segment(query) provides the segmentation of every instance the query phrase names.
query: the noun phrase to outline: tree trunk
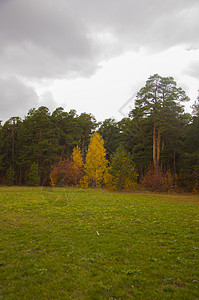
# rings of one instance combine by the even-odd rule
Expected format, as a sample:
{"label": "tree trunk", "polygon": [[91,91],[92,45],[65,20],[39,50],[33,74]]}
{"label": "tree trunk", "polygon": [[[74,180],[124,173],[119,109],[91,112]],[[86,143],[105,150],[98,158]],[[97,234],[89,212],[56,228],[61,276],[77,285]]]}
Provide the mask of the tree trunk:
{"label": "tree trunk", "polygon": [[154,122],[153,133],[153,160],[154,166],[156,169],[156,125]]}
{"label": "tree trunk", "polygon": [[174,149],[173,156],[173,166],[174,174],[176,174],[176,156],[175,151]]}
{"label": "tree trunk", "polygon": [[162,142],[162,152],[164,149],[164,139]]}
{"label": "tree trunk", "polygon": [[158,133],[157,140],[157,163],[156,164],[158,168],[159,166],[160,156],[160,152],[161,138],[161,127],[157,129]]}
{"label": "tree trunk", "polygon": [[82,150],[81,148],[82,152],[83,154],[85,149],[84,148],[85,144],[85,140],[87,133],[87,127],[84,134],[84,136],[82,138]]}
{"label": "tree trunk", "polygon": [[12,130],[12,167],[14,171],[15,161],[14,162],[15,159],[15,123],[13,119]]}

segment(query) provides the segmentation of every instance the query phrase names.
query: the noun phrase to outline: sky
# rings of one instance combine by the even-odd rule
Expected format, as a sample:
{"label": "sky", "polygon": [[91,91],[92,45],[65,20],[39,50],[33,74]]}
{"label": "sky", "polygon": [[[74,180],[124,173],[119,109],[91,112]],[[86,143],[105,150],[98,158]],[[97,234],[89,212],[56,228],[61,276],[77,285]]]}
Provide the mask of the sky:
{"label": "sky", "polygon": [[76,110],[79,115],[84,112],[93,114],[99,122],[112,117],[117,121],[126,116],[133,107],[136,94],[144,85],[149,76],[157,73],[162,76],[173,76],[179,87],[184,89],[191,100],[186,106],[186,111],[191,111],[190,107],[197,98],[199,85],[199,0],[193,0],[96,0],[0,0],[0,119],[4,122],[14,116],[24,117],[31,108],[45,105],[52,111],[61,106],[65,111]]}

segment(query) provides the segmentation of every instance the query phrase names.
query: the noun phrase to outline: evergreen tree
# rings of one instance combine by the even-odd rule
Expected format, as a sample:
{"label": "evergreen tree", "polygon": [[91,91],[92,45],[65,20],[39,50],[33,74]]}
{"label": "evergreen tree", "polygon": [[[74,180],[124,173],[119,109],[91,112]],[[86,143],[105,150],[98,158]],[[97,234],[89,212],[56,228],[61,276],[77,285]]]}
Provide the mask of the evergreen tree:
{"label": "evergreen tree", "polygon": [[38,165],[35,163],[33,163],[30,168],[30,170],[28,176],[28,185],[33,186],[37,186],[39,183],[39,176],[38,171],[39,173]]}
{"label": "evergreen tree", "polygon": [[2,148],[3,156],[2,166],[3,168],[5,173],[11,165],[16,177],[15,179],[15,183],[18,184],[19,182],[18,166],[19,162],[19,148],[20,150],[19,137],[20,133],[22,124],[22,120],[18,117],[13,117],[6,121],[2,128],[2,133],[1,131],[3,142]]}
{"label": "evergreen tree", "polygon": [[92,135],[94,131],[97,126],[97,123],[95,118],[92,114],[82,113],[78,118],[78,122],[79,126],[78,129],[80,134],[81,144],[81,150],[83,154],[87,152],[89,143]]}
{"label": "evergreen tree", "polygon": [[127,189],[132,190],[130,189],[134,189],[137,184],[137,174],[135,170],[135,166],[132,160],[132,158],[130,154],[126,151],[122,145],[121,146],[120,145],[113,156],[112,155],[110,167],[108,168],[108,172],[106,173],[106,177],[105,181],[108,188],[112,188],[118,190]]}
{"label": "evergreen tree", "polygon": [[179,179],[182,185],[186,187],[189,191],[199,191],[199,94],[198,97],[193,106],[192,105],[193,110],[192,115],[193,115],[191,123],[187,126],[186,133],[187,138],[186,139],[181,147],[182,147],[182,153],[180,163],[180,167],[181,175],[182,175]]}
{"label": "evergreen tree", "polygon": [[98,131],[99,133],[102,137],[104,141],[104,146],[107,152],[107,158],[110,162],[110,159],[111,155],[115,152],[118,146],[120,145],[122,136],[120,130],[119,125],[115,120],[110,118],[111,119],[106,119],[100,126],[99,130]]}
{"label": "evergreen tree", "polygon": [[177,87],[176,83],[172,77],[162,77],[157,74],[155,74],[148,79],[145,86],[138,92],[135,103],[135,109],[131,112],[131,116],[140,124],[140,127],[146,128],[151,126],[150,133],[152,137],[152,154],[154,167],[157,168],[160,166],[161,153],[165,150],[167,145],[173,151],[172,159],[174,174],[176,170],[176,153],[177,151],[179,138],[182,133],[183,136],[183,128],[187,123],[187,117],[184,112],[181,102],[190,100],[186,94],[182,89]]}
{"label": "evergreen tree", "polygon": [[36,109],[31,109],[23,122],[22,132],[20,137],[22,142],[19,155],[21,166],[26,171],[28,167],[33,161],[37,163],[39,170],[39,184],[44,185],[48,184],[49,180],[49,175],[51,166],[58,158],[60,148],[59,144],[58,137],[49,112],[48,108],[43,106]]}
{"label": "evergreen tree", "polygon": [[14,185],[15,179],[15,173],[12,167],[13,166],[10,166],[7,171],[6,174],[6,182],[8,186],[10,186]]}
{"label": "evergreen tree", "polygon": [[198,117],[199,117],[199,91],[198,89],[198,94],[197,99],[194,103],[192,107],[193,111],[192,112],[193,116]]}

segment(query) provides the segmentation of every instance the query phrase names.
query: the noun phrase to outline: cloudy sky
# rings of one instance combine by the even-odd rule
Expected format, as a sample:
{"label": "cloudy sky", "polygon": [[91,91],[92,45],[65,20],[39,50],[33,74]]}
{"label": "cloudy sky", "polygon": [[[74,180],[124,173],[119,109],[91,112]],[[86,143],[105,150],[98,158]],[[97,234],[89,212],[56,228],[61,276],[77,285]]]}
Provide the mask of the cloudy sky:
{"label": "cloudy sky", "polygon": [[65,110],[76,109],[78,114],[82,112],[92,113],[100,121],[110,117],[118,120],[127,114],[133,106],[133,97],[139,89],[143,87],[149,76],[157,73],[162,76],[173,76],[179,86],[186,90],[193,103],[198,95],[199,83],[199,0],[163,0],[41,0],[0,0],[0,119],[4,121],[13,116],[24,117],[30,108],[46,105],[52,111],[57,107],[62,106]]}

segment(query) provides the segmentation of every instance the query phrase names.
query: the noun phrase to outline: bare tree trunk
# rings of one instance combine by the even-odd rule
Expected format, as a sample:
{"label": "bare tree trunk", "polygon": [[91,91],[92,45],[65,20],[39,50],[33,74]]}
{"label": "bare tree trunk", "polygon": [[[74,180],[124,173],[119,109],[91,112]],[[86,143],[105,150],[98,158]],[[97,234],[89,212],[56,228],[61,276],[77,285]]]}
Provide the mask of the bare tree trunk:
{"label": "bare tree trunk", "polygon": [[157,140],[157,167],[159,167],[160,156],[160,152],[161,138],[161,127],[157,129],[158,133]]}
{"label": "bare tree trunk", "polygon": [[176,174],[176,158],[175,151],[174,149],[173,156],[173,164],[174,174]]}
{"label": "bare tree trunk", "polygon": [[162,150],[164,150],[164,139],[162,142]]}
{"label": "bare tree trunk", "polygon": [[156,125],[154,122],[153,133],[153,160],[154,166],[156,169]]}
{"label": "bare tree trunk", "polygon": [[15,122],[13,118],[12,123],[13,121],[12,126],[12,167],[14,171],[15,157],[15,136],[14,138],[15,132]]}
{"label": "bare tree trunk", "polygon": [[87,127],[84,134],[84,136],[82,138],[82,150],[81,148],[82,152],[83,154],[85,149],[84,149],[86,134],[87,136]]}

